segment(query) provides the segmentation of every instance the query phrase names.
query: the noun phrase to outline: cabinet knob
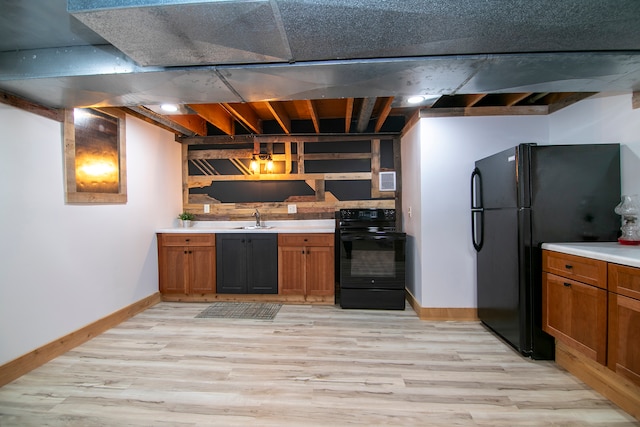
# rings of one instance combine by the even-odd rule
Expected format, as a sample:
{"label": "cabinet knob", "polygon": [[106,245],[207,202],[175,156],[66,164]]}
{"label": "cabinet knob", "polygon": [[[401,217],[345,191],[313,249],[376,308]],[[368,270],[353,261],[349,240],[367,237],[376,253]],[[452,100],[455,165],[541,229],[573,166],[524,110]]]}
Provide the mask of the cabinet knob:
{"label": "cabinet knob", "polygon": [[565,282],[562,284],[566,287],[571,287],[571,283]]}
{"label": "cabinet knob", "polygon": [[188,238],[184,240],[186,241],[184,242],[188,242],[191,240]]}
{"label": "cabinet knob", "polygon": [[567,265],[566,263],[565,268],[570,270],[574,267],[572,265],[568,264]]}

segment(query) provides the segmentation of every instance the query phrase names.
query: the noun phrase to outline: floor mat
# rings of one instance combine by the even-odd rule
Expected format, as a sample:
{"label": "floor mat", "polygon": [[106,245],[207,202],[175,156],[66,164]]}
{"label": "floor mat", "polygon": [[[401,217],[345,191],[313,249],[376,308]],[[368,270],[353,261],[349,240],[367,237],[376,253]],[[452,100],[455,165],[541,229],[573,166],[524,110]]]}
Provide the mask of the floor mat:
{"label": "floor mat", "polygon": [[271,303],[248,303],[226,302],[217,302],[212,304],[196,316],[196,318],[227,318],[250,319],[273,320],[283,304]]}

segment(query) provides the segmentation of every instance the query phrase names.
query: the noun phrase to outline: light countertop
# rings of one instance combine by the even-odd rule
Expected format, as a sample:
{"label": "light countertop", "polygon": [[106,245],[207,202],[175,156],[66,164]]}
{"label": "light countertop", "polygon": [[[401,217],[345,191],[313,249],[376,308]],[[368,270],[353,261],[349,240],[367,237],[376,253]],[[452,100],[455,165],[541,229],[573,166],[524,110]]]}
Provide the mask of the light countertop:
{"label": "light countertop", "polygon": [[578,243],[544,243],[541,248],[549,250],[572,255],[587,257],[613,263],[635,267],[640,267],[640,246],[634,246],[622,245],[616,242],[580,242]]}
{"label": "light countertop", "polygon": [[335,233],[335,221],[331,219],[327,220],[297,220],[263,221],[262,225],[269,228],[251,229],[246,229],[242,227],[248,227],[255,226],[255,221],[192,221],[192,226],[186,228],[182,227],[176,222],[175,227],[156,229],[157,233]]}

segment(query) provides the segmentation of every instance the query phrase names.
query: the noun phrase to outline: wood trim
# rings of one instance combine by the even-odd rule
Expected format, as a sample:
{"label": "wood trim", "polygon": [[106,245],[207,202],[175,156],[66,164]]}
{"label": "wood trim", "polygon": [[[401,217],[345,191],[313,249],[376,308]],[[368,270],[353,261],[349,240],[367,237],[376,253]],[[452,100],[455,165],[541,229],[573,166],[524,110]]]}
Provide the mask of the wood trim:
{"label": "wood trim", "polygon": [[267,302],[287,304],[302,304],[335,305],[335,299],[334,295],[326,296],[315,296],[293,295],[271,294],[222,294],[213,293],[209,294],[162,294],[162,301],[169,302]]}
{"label": "wood trim", "polygon": [[82,328],[70,333],[11,361],[1,366],[0,367],[0,387],[5,385],[36,368],[89,340],[154,305],[161,301],[160,293],[155,293],[94,322]]}
{"label": "wood trim", "polygon": [[628,380],[618,375],[614,372],[561,342],[556,340],[556,346],[555,355],[556,363],[628,413],[640,421],[640,388]]}
{"label": "wood trim", "polygon": [[420,109],[420,118],[431,117],[460,117],[483,116],[526,115],[547,115],[549,112],[549,106],[526,106],[496,107],[488,106],[487,107],[457,108]]}
{"label": "wood trim", "polygon": [[640,108],[640,92],[633,92],[632,95],[632,109],[636,109]]}
{"label": "wood trim", "polygon": [[408,302],[418,316],[420,320],[441,321],[478,321],[477,310],[476,308],[435,308],[421,307],[419,303],[409,290],[406,290],[406,297]]}
{"label": "wood trim", "polygon": [[60,109],[50,108],[0,90],[0,102],[41,116],[61,123],[64,122],[65,117],[65,113],[64,109]]}

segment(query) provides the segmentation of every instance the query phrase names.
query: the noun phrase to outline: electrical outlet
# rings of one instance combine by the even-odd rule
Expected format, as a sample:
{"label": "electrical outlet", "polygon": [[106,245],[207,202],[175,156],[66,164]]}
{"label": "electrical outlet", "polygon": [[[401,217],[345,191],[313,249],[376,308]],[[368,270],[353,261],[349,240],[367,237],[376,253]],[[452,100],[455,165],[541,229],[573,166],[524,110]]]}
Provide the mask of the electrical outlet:
{"label": "electrical outlet", "polygon": [[288,213],[291,214],[297,213],[297,205],[293,204],[289,204],[291,205],[288,205]]}
{"label": "electrical outlet", "polygon": [[204,204],[203,207],[204,213],[210,213],[210,205],[208,204]]}

